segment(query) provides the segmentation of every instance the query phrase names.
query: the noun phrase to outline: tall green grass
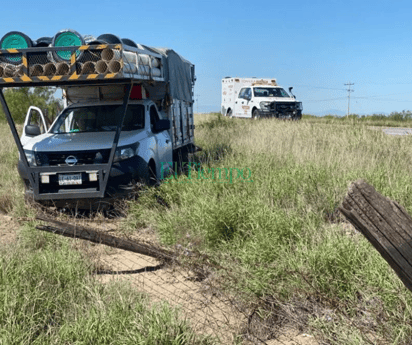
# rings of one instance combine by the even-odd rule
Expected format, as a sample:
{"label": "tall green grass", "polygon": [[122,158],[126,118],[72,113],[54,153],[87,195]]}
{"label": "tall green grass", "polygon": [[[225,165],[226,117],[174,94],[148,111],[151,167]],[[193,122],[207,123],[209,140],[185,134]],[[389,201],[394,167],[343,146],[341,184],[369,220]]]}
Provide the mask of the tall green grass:
{"label": "tall green grass", "polygon": [[[156,190],[152,190],[131,206],[129,224],[152,225],[159,231],[165,243],[195,244],[232,270],[233,274],[238,274],[237,288],[258,297],[271,296],[286,302],[296,297],[319,299],[337,308],[342,315],[352,318],[373,298],[377,298],[384,308],[372,316],[383,327],[375,331],[388,340],[401,343],[412,336],[412,325],[407,321],[411,316],[412,299],[409,292],[373,247],[360,235],[349,235],[342,226],[330,223],[337,207],[342,202],[350,182],[362,177],[381,193],[399,202],[412,214],[411,175],[412,137],[390,137],[379,131],[372,131],[359,123],[346,127],[307,122],[286,122],[273,120],[249,121],[210,116],[201,118],[196,135],[197,144],[205,149],[197,159],[205,172],[213,168],[250,168],[253,182],[235,180],[232,184],[197,178],[190,180],[184,175],[164,183]],[[157,204],[152,194],[165,200],[170,208]],[[341,332],[349,330],[340,324]],[[198,176],[195,169],[191,176]]]}
{"label": "tall green grass", "polygon": [[[132,229],[142,226],[153,226],[166,244],[195,245],[229,268],[236,279],[234,288],[254,297],[272,297],[287,303],[299,299],[318,301],[321,305],[335,310],[339,316],[332,322],[314,316],[308,321],[332,343],[363,343],[360,330],[350,322],[358,323],[363,312],[370,313],[371,325],[366,329],[388,342],[398,344],[407,343],[412,335],[410,293],[372,246],[359,234],[348,233],[341,224],[332,224],[337,206],[342,202],[350,182],[362,177],[383,194],[397,201],[412,213],[411,136],[393,137],[369,129],[360,122],[352,122],[350,126],[338,126],[310,121],[288,122],[270,120],[253,121],[232,119],[212,115],[196,117],[196,141],[204,150],[194,158],[197,165],[190,180],[184,175],[172,179],[158,187],[149,189],[135,202],[131,203],[127,224]],[[65,241],[27,229],[22,236],[21,247],[0,254],[0,307],[0,340],[6,343],[143,343],[147,337],[148,343],[196,343],[207,341],[194,336],[171,309],[152,309],[142,296],[120,288],[117,294],[113,289],[91,284],[88,277],[90,270],[78,253],[71,250]],[[10,136],[1,139],[0,203],[7,212],[24,212],[23,187],[16,172],[17,152]],[[211,179],[210,171],[217,168],[250,169],[252,183],[234,177],[232,183]],[[172,332],[164,332],[164,324],[170,324]],[[199,168],[203,169],[204,175],[198,179]],[[159,197],[165,201],[159,205]],[[153,334],[145,332],[152,328]]]}
{"label": "tall green grass", "polygon": [[144,295],[136,291],[136,287],[124,283],[100,284],[90,274],[92,269],[86,258],[72,248],[69,241],[55,235],[38,233],[33,228],[33,224],[29,224],[22,230],[20,244],[6,248],[0,247],[0,344],[149,344],[214,344],[213,339],[195,334],[177,310],[166,304],[154,304]]}
{"label": "tall green grass", "polygon": [[7,124],[3,123],[2,125],[0,122],[0,131],[2,134],[0,137],[0,212],[7,213],[13,213],[17,215],[24,215],[26,212],[24,202],[24,186],[17,172],[18,151],[10,130]]}
{"label": "tall green grass", "polygon": [[[154,304],[144,295],[136,291],[136,287],[127,285],[123,283],[105,284],[98,283],[95,276],[91,275],[93,268],[90,259],[72,246],[72,241],[53,234],[42,233],[34,228],[35,223],[28,223],[21,229],[9,229],[18,232],[18,243],[5,246],[0,242],[0,344],[10,345],[15,344],[132,344],[208,344],[216,343],[212,338],[199,335],[193,332],[180,311],[166,304]],[[32,216],[35,211],[25,204],[23,195],[24,189],[17,171],[18,152],[8,126],[0,124],[0,130],[3,134],[0,138],[0,212],[15,216]]]}

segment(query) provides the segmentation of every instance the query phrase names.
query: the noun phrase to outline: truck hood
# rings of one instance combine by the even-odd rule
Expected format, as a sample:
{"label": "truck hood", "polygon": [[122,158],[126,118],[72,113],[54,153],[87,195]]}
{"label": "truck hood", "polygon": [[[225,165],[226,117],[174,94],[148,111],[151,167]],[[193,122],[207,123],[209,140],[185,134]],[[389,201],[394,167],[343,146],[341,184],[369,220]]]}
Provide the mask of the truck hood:
{"label": "truck hood", "polygon": [[[57,134],[47,133],[37,136],[30,140],[24,145],[24,149],[27,150],[42,152],[55,152],[80,151],[91,150],[110,149],[112,145],[115,136],[115,132],[91,132],[89,133],[77,133]],[[123,132],[121,133],[118,145],[119,147],[133,144],[141,140],[147,136],[147,132],[143,129],[138,131]]]}

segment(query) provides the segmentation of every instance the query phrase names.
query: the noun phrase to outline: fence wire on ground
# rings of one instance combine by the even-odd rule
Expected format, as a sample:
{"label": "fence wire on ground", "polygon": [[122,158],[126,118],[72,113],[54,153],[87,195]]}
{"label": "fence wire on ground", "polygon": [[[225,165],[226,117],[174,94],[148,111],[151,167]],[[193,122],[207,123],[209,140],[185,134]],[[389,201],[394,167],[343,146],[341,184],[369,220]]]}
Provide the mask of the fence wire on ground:
{"label": "fence wire on ground", "polygon": [[[191,270],[188,261],[184,264],[163,264],[156,259],[148,258],[138,254],[117,249],[113,249],[101,254],[99,260],[102,269],[96,271],[99,281],[106,283],[113,280],[125,280],[135,285],[138,290],[150,296],[151,300],[155,302],[167,302],[171,305],[177,307],[181,310],[182,316],[188,320],[193,330],[201,334],[213,336],[219,344],[228,344],[241,341],[258,344],[271,344],[270,340],[277,340],[280,345],[282,340],[297,341],[291,333],[281,329],[280,325],[276,328],[276,321],[282,321],[280,315],[269,317],[264,321],[253,306],[247,306],[242,303],[240,296],[230,296],[219,287],[218,278],[214,277],[212,272],[208,277],[199,277],[197,273]],[[290,316],[284,315],[284,322],[293,320]],[[313,337],[305,335],[309,339]]]}
{"label": "fence wire on ground", "polygon": [[[125,281],[133,285],[137,290],[149,296],[152,302],[166,302],[180,311],[180,316],[188,321],[193,330],[200,334],[209,336],[218,344],[242,343],[247,344],[301,344],[306,345],[331,343],[322,341],[318,333],[308,320],[316,318],[333,322],[344,316],[353,327],[358,329],[364,343],[371,344],[384,343],[370,335],[370,329],[352,321],[348,316],[335,314],[334,308],[327,308],[316,302],[297,298],[286,303],[278,300],[272,296],[257,297],[241,284],[249,278],[253,278],[252,274],[246,271],[239,271],[235,264],[222,267],[211,258],[190,248],[185,248],[179,245],[172,250],[161,248],[150,235],[144,234],[141,238],[125,239],[151,248],[150,256],[117,248],[116,244],[110,246],[76,239],[76,246],[87,253],[87,257],[92,258],[93,272],[96,280],[104,284],[114,281]],[[108,226],[97,225],[97,233],[104,234],[116,232],[117,223],[112,223],[112,229]],[[165,254],[174,256],[172,260],[162,260]],[[91,228],[76,226],[77,230],[85,229],[92,232]],[[315,290],[307,280],[302,276],[310,288]],[[56,232],[56,227],[46,231]],[[289,274],[302,274],[298,272],[289,272]],[[41,231],[47,227],[38,226]],[[62,223],[53,221],[61,227]]]}

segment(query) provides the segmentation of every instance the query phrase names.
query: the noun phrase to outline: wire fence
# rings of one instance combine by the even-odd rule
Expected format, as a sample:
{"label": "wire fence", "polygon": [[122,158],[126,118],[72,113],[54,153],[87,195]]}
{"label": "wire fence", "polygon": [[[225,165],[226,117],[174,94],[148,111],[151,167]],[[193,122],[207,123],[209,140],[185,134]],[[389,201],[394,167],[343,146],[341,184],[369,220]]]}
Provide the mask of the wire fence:
{"label": "wire fence", "polygon": [[[247,289],[244,282],[253,278],[251,273],[239,268],[234,262],[223,267],[212,258],[189,248],[178,245],[173,250],[162,248],[158,245],[153,233],[147,229],[140,232],[141,237],[125,238],[132,243],[138,243],[142,246],[150,247],[151,252],[147,255],[118,248],[116,244],[107,245],[80,240],[76,240],[76,246],[92,260],[93,273],[98,282],[105,284],[115,280],[121,280],[133,285],[136,290],[149,296],[152,302],[165,302],[179,309],[179,315],[187,321],[195,332],[208,336],[218,344],[301,344],[305,345],[334,343],[330,337],[321,336],[319,332],[309,321],[315,319],[333,323],[344,321],[359,331],[362,343],[369,344],[385,344],[384,340],[376,338],[372,330],[378,326],[364,318],[358,322],[354,322],[352,318],[337,311],[317,301],[296,298],[287,302],[281,301],[272,296],[257,296]],[[115,233],[119,236],[116,222],[97,226],[99,234]],[[85,229],[89,232],[94,231],[88,227],[76,226],[77,231]],[[165,254],[173,256],[171,260],[163,260]],[[317,290],[303,277],[310,289]],[[286,272],[290,274],[303,274],[299,272]],[[56,232],[56,227],[46,231]],[[46,228],[36,227],[42,230]]]}
{"label": "wire fence", "polygon": [[[188,320],[193,330],[204,335],[209,335],[220,344],[229,344],[238,342],[258,344],[271,344],[270,339],[280,341],[282,339],[291,341],[296,338],[286,329],[282,329],[282,317],[278,314],[268,313],[266,320],[255,311],[252,305],[247,305],[240,295],[234,295],[223,290],[220,285],[220,281],[224,275],[223,271],[218,273],[206,268],[200,273],[195,269],[189,268],[193,261],[186,258],[185,263],[175,263],[165,264],[153,258],[119,249],[111,249],[101,254],[97,262],[102,267],[96,273],[100,282],[105,283],[115,280],[124,280],[135,285],[137,290],[149,295],[152,301],[157,302],[164,301],[175,307],[179,308],[183,317]],[[284,315],[284,321],[290,323],[291,319]],[[199,263],[195,261],[194,268]],[[226,275],[226,279],[230,279],[230,276]],[[307,335],[308,339],[314,337]]]}

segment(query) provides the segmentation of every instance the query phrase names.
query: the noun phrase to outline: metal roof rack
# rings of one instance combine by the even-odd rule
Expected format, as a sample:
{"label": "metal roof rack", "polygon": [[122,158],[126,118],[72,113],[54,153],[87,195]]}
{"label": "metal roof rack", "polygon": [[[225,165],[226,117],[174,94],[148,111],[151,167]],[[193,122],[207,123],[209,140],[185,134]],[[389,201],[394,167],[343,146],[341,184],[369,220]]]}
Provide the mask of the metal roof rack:
{"label": "metal roof rack", "polygon": [[154,81],[165,82],[162,55],[151,50],[141,49],[120,44],[103,44],[101,45],[91,45],[60,47],[41,47],[22,49],[12,49],[0,50],[0,87],[46,86],[50,86],[106,84],[111,82],[136,83],[143,81]]}

